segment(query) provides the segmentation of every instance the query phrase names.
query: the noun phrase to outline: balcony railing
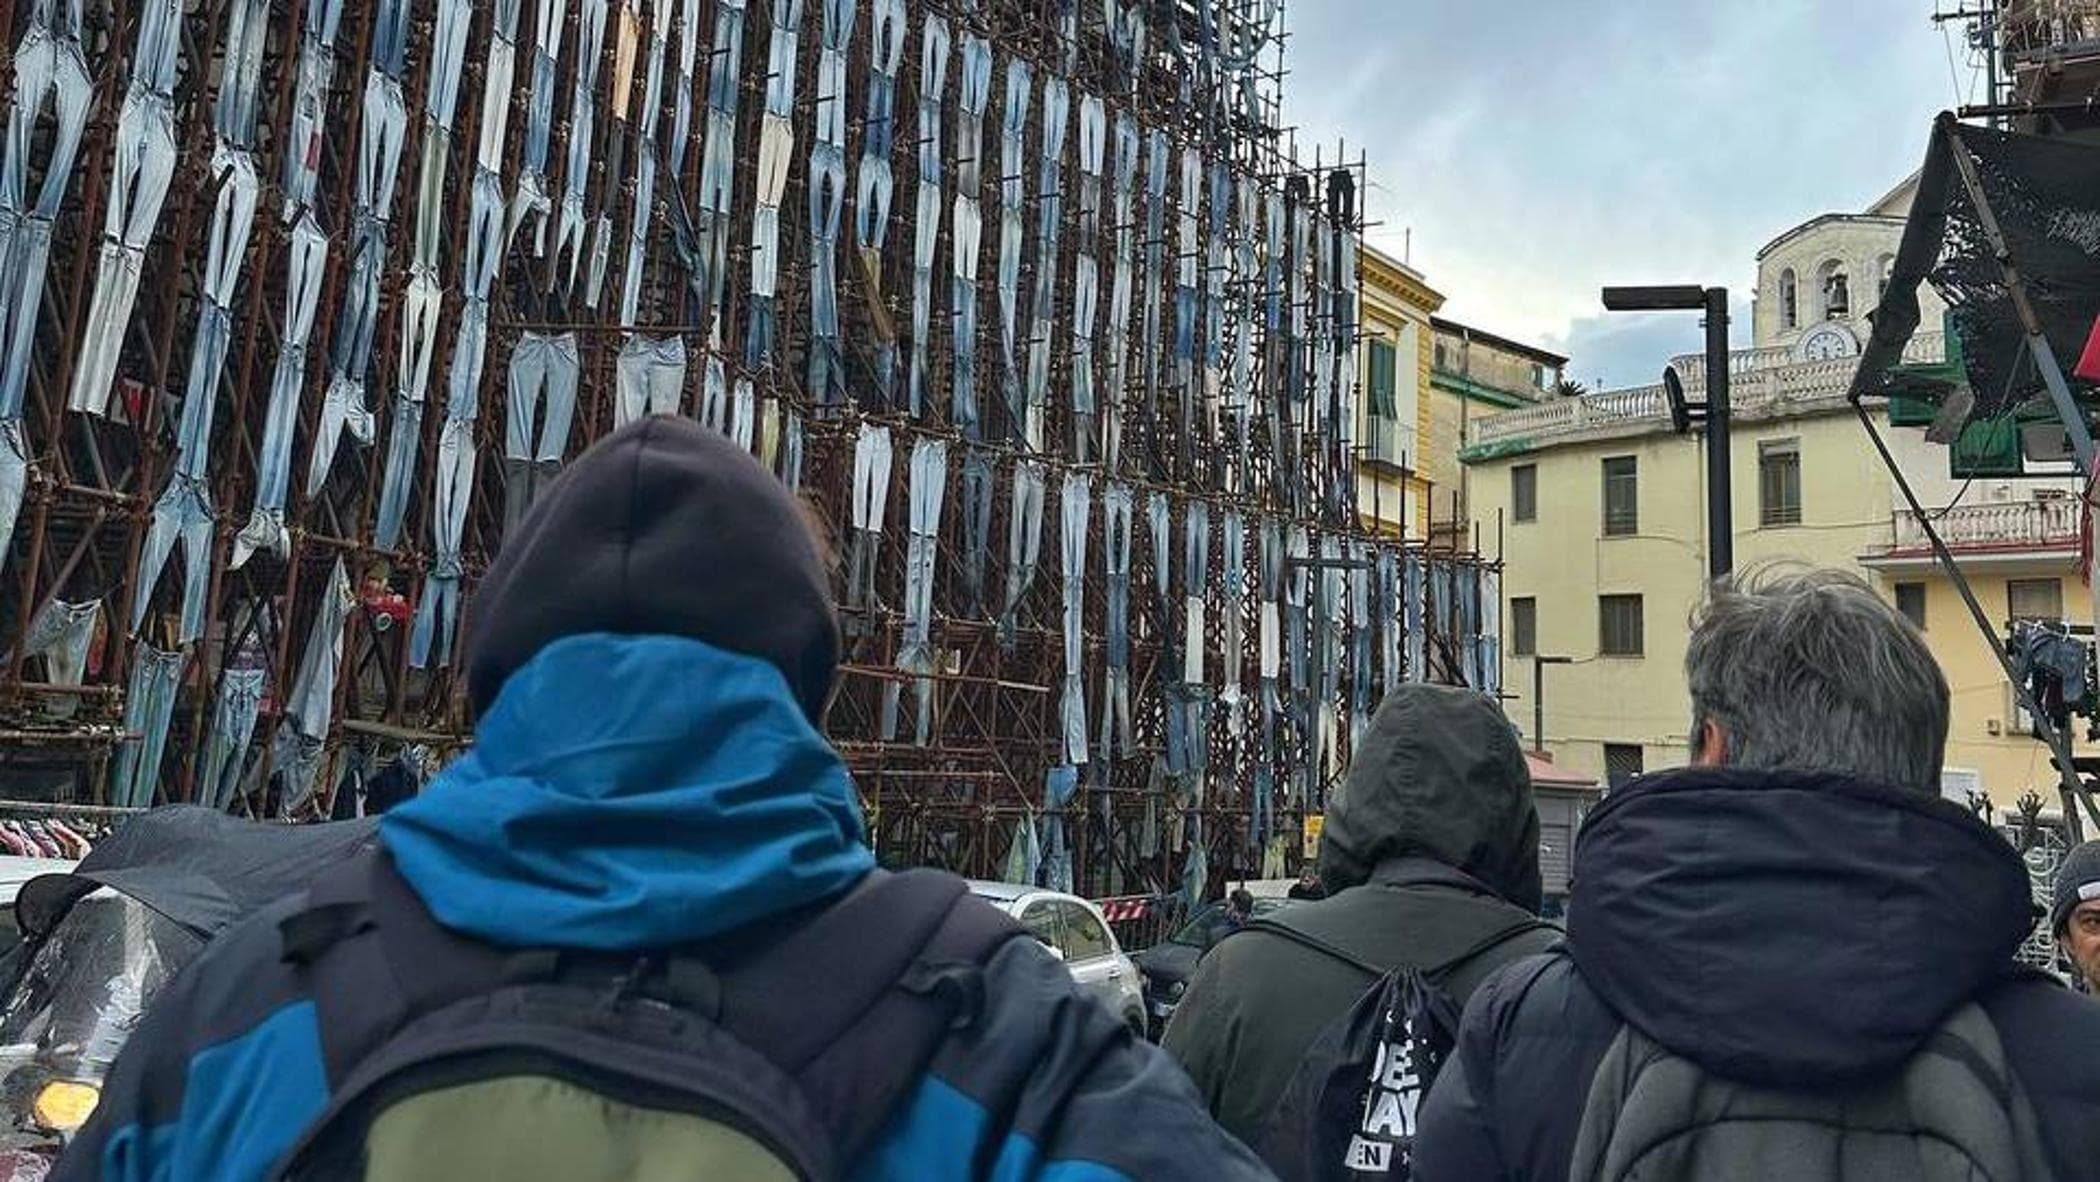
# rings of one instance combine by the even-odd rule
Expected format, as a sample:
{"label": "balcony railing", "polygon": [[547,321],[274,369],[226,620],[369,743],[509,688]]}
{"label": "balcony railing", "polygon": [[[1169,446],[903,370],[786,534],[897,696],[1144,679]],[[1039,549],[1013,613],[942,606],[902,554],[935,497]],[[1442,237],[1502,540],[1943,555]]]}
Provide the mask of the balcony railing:
{"label": "balcony railing", "polygon": [[[1959,506],[1930,512],[1931,524],[1950,549],[1988,550],[2059,549],[2078,546],[2080,530],[2079,502],[2075,498],[2065,497],[2019,502]],[[1894,515],[1892,552],[1924,552],[1931,546],[1923,523],[1909,510],[1900,510]]]}
{"label": "balcony railing", "polygon": [[[1663,387],[1659,384],[1558,400],[1475,420],[1466,442],[1473,447],[1518,441],[1539,442],[1602,430],[1636,426],[1659,428],[1669,420]],[[1777,411],[1789,405],[1839,397],[1847,392],[1857,367],[1856,357],[1799,363],[1788,348],[1741,350],[1731,354],[1731,408],[1739,414]],[[1904,355],[1906,364],[1929,364],[1944,360],[1944,339],[1941,333],[1917,333]],[[1705,390],[1703,358],[1688,355],[1674,362],[1688,392],[1696,398]]]}

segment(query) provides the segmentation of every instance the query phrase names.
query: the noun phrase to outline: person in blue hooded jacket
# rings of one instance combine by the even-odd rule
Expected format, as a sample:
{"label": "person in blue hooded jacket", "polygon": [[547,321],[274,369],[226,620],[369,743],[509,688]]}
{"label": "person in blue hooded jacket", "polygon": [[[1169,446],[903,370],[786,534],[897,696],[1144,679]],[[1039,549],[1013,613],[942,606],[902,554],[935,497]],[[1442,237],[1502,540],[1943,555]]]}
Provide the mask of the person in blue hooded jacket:
{"label": "person in blue hooded jacket", "polygon": [[[745,452],[689,420],[651,417],[614,434],[580,458],[534,507],[481,584],[470,621],[467,680],[477,720],[474,746],[420,794],[384,817],[379,854],[444,933],[490,949],[555,949],[606,955],[701,947],[732,960],[741,941],[763,944],[818,917],[877,877],[851,779],[817,726],[834,679],[839,644],[824,559],[794,497]],[[1003,941],[984,961],[974,1013],[952,1025],[843,1174],[856,1179],[1230,1182],[1269,1175],[1209,1120],[1189,1082],[1161,1053],[1132,1037],[1031,940]],[[56,1176],[129,1182],[276,1177],[341,1080],[341,1034],[323,1019],[341,999],[314,995],[287,947],[300,902],[288,899],[227,933],[167,987],[121,1054],[96,1112],[60,1161]],[[800,987],[821,992],[835,979],[819,972]],[[766,999],[791,1020],[794,999]],[[882,945],[881,916],[863,947]]]}
{"label": "person in blue hooded jacket", "polygon": [[[1558,1182],[1569,1177],[2100,1178],[2100,1005],[2014,962],[2036,918],[2027,873],[2012,845],[1967,810],[1940,797],[1950,690],[1922,635],[1863,581],[1845,572],[1778,565],[1715,584],[1687,644],[1694,766],[1643,778],[1614,792],[1585,821],[1576,850],[1565,948],[1502,969],[1468,1002],[1455,1048],[1420,1113],[1414,1176],[1423,1182]],[[1950,1168],[1934,1130],[1910,1122],[1959,1075],[1996,1091],[1958,1115],[1976,1128],[1976,1145],[2022,1156],[2026,1169],[1988,1174]],[[1864,1100],[1932,1054],[1938,1079],[1893,1117]],[[1634,1116],[1641,1068],[1669,1060],[1674,1093],[1640,1091],[1640,1114],[1681,1121],[1668,1138]],[[1724,1171],[1700,1155],[1746,1148],[1768,1154],[1762,1172]],[[1862,1161],[1912,1155],[1917,1167],[1901,1173],[1865,1172]],[[1623,1152],[1645,1154],[1633,1170],[1591,1169]],[[1646,1049],[1606,1069],[1638,1033]],[[2010,1136],[1996,1143],[1998,1113],[2012,1112]]]}

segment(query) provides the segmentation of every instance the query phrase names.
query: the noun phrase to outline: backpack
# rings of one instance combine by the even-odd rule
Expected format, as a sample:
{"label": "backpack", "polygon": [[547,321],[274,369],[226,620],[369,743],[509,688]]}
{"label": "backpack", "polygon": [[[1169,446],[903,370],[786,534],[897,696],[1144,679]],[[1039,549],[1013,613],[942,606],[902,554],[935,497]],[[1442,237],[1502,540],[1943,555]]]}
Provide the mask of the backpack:
{"label": "backpack", "polygon": [[906,1101],[946,1034],[974,1020],[983,1000],[982,963],[1023,929],[1002,913],[968,899],[961,880],[938,872],[874,873],[841,900],[784,924],[786,935],[713,965],[694,951],[641,955],[496,948],[443,929],[382,853],[331,868],[310,890],[305,907],[279,924],[285,955],[315,1003],[331,1098],[279,1165],[277,1177],[433,1182],[478,1177],[603,1182],[690,1178],[817,1182],[843,1177]]}
{"label": "backpack", "polygon": [[1255,1150],[1285,1182],[1366,1182],[1376,1179],[1404,1182],[1412,1177],[1412,1154],[1419,1108],[1454,1046],[1462,1005],[1443,987],[1443,981],[1466,963],[1516,937],[1554,926],[1527,918],[1499,929],[1458,954],[1432,966],[1401,965],[1387,971],[1285,924],[1260,920],[1251,927],[1280,935],[1348,963],[1376,979],[1351,1008],[1327,1026],[1308,1049],[1256,1141]]}
{"label": "backpack", "polygon": [[1782,1178],[1821,1178],[1902,1182],[2039,1182],[2053,1177],[2032,1106],[2010,1067],[1996,1029],[1973,1001],[1954,1012],[1903,1065],[1881,1078],[1840,1088],[1793,1092],[1724,1080],[1656,1044],[1629,1024],[1622,1027],[1591,1080],[1569,1175],[1570,1181],[1695,1179],[1728,1182]]}

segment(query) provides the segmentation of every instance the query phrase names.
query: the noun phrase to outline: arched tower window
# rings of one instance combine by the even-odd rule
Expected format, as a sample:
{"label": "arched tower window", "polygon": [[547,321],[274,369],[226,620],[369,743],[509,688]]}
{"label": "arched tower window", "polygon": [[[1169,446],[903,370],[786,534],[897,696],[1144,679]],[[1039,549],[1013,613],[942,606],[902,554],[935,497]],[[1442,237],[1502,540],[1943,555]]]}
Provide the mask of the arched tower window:
{"label": "arched tower window", "polygon": [[1823,319],[1841,319],[1851,316],[1849,278],[1841,261],[1828,260],[1821,265],[1818,272],[1818,285]]}
{"label": "arched tower window", "polygon": [[1779,277],[1778,299],[1782,330],[1796,329],[1799,325],[1799,316],[1796,272],[1791,268],[1784,269]]}

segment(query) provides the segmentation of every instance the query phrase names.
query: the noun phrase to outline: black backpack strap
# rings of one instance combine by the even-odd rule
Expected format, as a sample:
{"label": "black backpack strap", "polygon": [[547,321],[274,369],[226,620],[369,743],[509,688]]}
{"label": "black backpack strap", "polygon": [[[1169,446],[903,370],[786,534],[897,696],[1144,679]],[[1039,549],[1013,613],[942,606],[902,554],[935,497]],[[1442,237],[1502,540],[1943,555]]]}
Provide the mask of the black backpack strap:
{"label": "black backpack strap", "polygon": [[933,870],[873,873],[858,888],[779,942],[723,975],[723,1025],[798,1079],[805,1094],[834,1134],[840,1161],[853,1161],[878,1136],[923,1074],[949,1030],[974,1023],[984,1003],[983,965],[1004,944],[1026,933],[1002,912],[969,897],[961,879]]}
{"label": "black backpack strap", "polygon": [[[1535,931],[1559,931],[1554,925],[1534,917],[1526,916],[1493,931],[1458,953],[1432,965],[1416,966],[1423,976],[1433,981],[1440,981],[1473,960],[1512,940]],[[1274,918],[1253,920],[1244,930],[1259,930],[1294,942],[1347,964],[1373,977],[1383,977],[1392,968],[1375,965],[1350,952]]]}

